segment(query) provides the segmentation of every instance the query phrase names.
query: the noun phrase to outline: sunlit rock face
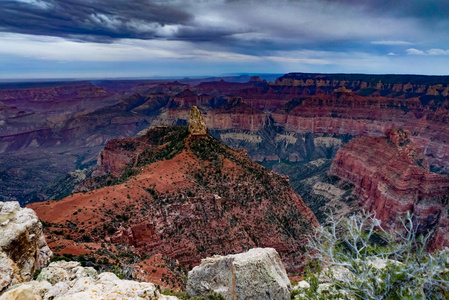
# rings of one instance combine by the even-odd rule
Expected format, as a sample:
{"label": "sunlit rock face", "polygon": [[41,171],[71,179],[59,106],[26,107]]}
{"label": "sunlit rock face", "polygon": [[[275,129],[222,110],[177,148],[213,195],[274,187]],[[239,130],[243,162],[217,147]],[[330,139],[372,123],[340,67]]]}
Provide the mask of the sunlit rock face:
{"label": "sunlit rock face", "polygon": [[203,120],[201,113],[196,106],[193,106],[190,113],[189,126],[189,130],[190,134],[195,136],[206,135],[208,132],[206,125]]}
{"label": "sunlit rock face", "polygon": [[187,288],[190,295],[195,296],[205,296],[211,292],[215,292],[224,296],[226,300],[261,299],[272,299],[285,300],[290,299],[291,291],[291,284],[278,253],[272,248],[255,248],[243,253],[234,255],[222,256],[214,256],[202,260],[200,265],[191,270],[188,275]]}
{"label": "sunlit rock face", "polygon": [[33,210],[28,208],[21,208],[18,202],[0,202],[0,293],[11,285],[31,280],[35,270],[42,268],[49,262],[52,257],[52,253],[47,245],[42,230],[42,225]]}

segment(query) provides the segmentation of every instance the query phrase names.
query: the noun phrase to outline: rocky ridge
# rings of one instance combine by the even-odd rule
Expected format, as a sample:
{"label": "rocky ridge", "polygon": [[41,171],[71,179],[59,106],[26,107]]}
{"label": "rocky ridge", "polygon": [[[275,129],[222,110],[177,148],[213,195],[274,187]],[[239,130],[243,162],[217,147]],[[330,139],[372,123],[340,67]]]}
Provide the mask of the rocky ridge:
{"label": "rocky ridge", "polygon": [[[232,147],[246,149],[249,157],[278,172],[289,176],[290,183],[298,194],[302,195],[308,205],[321,221],[325,218],[326,202],[343,214],[357,208],[358,194],[352,193],[354,186],[348,181],[326,175],[331,161],[340,147],[354,137],[361,136],[381,137],[388,128],[402,128],[411,132],[410,139],[423,152],[432,172],[447,174],[449,169],[449,134],[447,130],[449,97],[445,91],[448,84],[446,77],[408,76],[293,74],[280,77],[274,84],[255,79],[245,83],[219,81],[190,85],[186,82],[140,83],[137,87],[129,84],[121,90],[134,91],[124,96],[102,96],[86,85],[77,88],[86,92],[78,95],[97,99],[80,105],[88,110],[74,113],[69,117],[62,116],[57,104],[51,110],[51,122],[46,125],[26,127],[34,122],[36,113],[42,111],[42,103],[60,103],[57,95],[49,101],[40,100],[28,103],[34,114],[30,114],[24,106],[14,108],[13,99],[5,100],[6,111],[16,114],[22,109],[26,112],[18,118],[5,118],[3,129],[28,127],[25,135],[6,135],[0,145],[6,151],[0,169],[0,186],[9,200],[22,193],[29,193],[32,199],[45,199],[50,195],[60,197],[70,194],[75,183],[59,179],[47,188],[36,191],[32,182],[55,181],[55,175],[69,172],[76,168],[81,170],[93,164],[105,143],[120,134],[130,137],[150,125],[188,125],[191,106],[196,105],[204,114],[204,120],[209,126],[211,134]],[[127,165],[134,154],[128,152],[124,155],[115,150],[114,142],[105,146],[105,154],[110,147],[117,157],[104,155],[105,159],[117,160],[102,166]],[[124,180],[117,177],[109,178],[105,169],[103,173],[110,184]],[[49,191],[62,182],[64,189],[58,188],[58,194],[53,194]],[[74,99],[70,103],[76,104],[82,98],[68,95]],[[327,162],[320,167],[313,167],[323,159]],[[82,185],[75,191],[88,191],[86,187]],[[134,173],[139,163],[132,168],[124,168]],[[101,108],[92,107],[93,103],[102,104]],[[104,87],[109,95],[113,89]],[[12,156],[9,150],[16,150]],[[69,108],[76,110],[76,105]]]}
{"label": "rocky ridge", "polygon": [[[17,202],[7,202],[0,205],[0,251],[0,300],[52,300],[109,299],[124,300],[128,299],[169,300],[175,300],[180,298],[166,294],[176,294],[188,299],[255,299],[267,296],[276,299],[290,299],[291,286],[284,267],[278,253],[273,248],[253,249],[245,253],[223,257],[217,255],[203,260],[201,266],[197,267],[190,271],[187,281],[188,293],[183,292],[161,291],[160,286],[147,282],[140,282],[120,279],[125,274],[119,273],[120,278],[115,273],[105,272],[99,272],[95,269],[77,261],[56,261],[49,264],[52,253],[46,245],[42,231],[42,225],[30,208],[21,209]],[[39,269],[34,275],[34,281],[29,273]],[[222,280],[217,286],[217,277]],[[15,273],[11,274],[11,268]]]}
{"label": "rocky ridge", "polygon": [[175,300],[180,298],[166,294],[175,294],[180,296],[184,299],[224,299],[228,300],[247,299],[290,299],[291,285],[283,265],[277,252],[271,248],[256,248],[244,253],[222,257],[218,256],[203,259],[201,265],[190,271],[187,281],[187,292],[160,291],[160,287],[148,282],[139,282],[119,279],[115,274],[107,272],[100,273],[91,267],[83,267],[79,262],[71,261],[63,261],[53,262],[42,270],[35,280],[11,286],[7,291],[0,295],[0,300],[53,300],[104,299],[129,300],[133,299],[164,300]]}
{"label": "rocky ridge", "polygon": [[[177,261],[180,265],[189,266],[199,263],[202,258],[213,254],[236,253],[260,246],[276,248],[289,271],[299,271],[303,265],[304,244],[307,236],[319,223],[298,195],[293,192],[286,177],[275,173],[250,160],[243,149],[234,150],[224,145],[210,135],[190,135],[187,127],[165,127],[150,129],[146,135],[137,138],[110,141],[100,156],[99,164],[91,177],[77,188],[84,193],[74,194],[61,200],[30,204],[41,219],[50,224],[48,231],[50,246],[59,252],[78,254],[86,243],[90,249],[87,253],[103,258],[105,254],[98,244],[115,245],[125,245],[132,258],[136,253],[141,257],[159,254]],[[70,240],[78,241],[76,248]],[[52,232],[63,232],[58,236]]]}
{"label": "rocky ridge", "polygon": [[[443,173],[448,173],[449,154],[447,126],[449,101],[447,76],[406,76],[347,74],[314,74],[292,73],[280,77],[273,83],[254,78],[247,82],[214,81],[210,79],[174,82],[154,81],[128,81],[84,83],[60,83],[3,89],[1,99],[6,108],[0,110],[5,116],[0,123],[0,156],[1,165],[0,172],[0,196],[4,200],[20,199],[21,203],[55,197],[44,186],[69,172],[86,168],[95,164],[97,156],[109,139],[134,136],[149,126],[166,125],[187,125],[191,106],[196,105],[205,114],[204,119],[214,136],[218,138],[223,134],[230,145],[246,147],[252,159],[271,161],[286,159],[290,162],[308,162],[315,159],[332,158],[327,155],[312,158],[302,151],[286,149],[279,155],[271,149],[282,149],[285,141],[271,139],[271,134],[276,133],[302,139],[308,134],[316,138],[335,138],[348,141],[348,137],[364,135],[382,136],[386,129],[400,127],[411,131],[413,141],[421,145],[433,170]],[[257,143],[252,143],[245,140],[246,135],[258,136]]]}

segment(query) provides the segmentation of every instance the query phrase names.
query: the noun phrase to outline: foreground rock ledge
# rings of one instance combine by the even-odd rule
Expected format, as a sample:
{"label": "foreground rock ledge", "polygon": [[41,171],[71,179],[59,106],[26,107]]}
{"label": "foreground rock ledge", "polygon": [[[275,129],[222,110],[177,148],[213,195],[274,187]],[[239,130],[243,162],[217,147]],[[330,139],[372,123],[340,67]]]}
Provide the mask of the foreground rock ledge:
{"label": "foreground rock ledge", "polygon": [[161,295],[154,284],[150,283],[125,280],[120,280],[115,274],[106,272],[99,275],[95,269],[89,267],[83,268],[79,262],[55,262],[50,264],[47,268],[43,269],[36,281],[19,284],[12,287],[1,296],[0,300],[85,300],[89,299],[100,300],[173,300],[179,299],[176,297]]}
{"label": "foreground rock ledge", "polygon": [[275,299],[277,300],[290,299],[291,291],[291,285],[279,255],[275,249],[271,248],[256,248],[244,253],[235,255],[221,256],[216,255],[210,258],[203,259],[200,265],[191,270],[188,275],[187,288],[188,293],[192,296],[203,296],[213,292],[223,295],[227,300],[260,299]]}
{"label": "foreground rock ledge", "polygon": [[0,294],[9,286],[31,280],[35,270],[42,268],[51,260],[52,253],[47,245],[42,230],[42,225],[33,210],[26,208],[21,208],[18,202],[0,202]]}

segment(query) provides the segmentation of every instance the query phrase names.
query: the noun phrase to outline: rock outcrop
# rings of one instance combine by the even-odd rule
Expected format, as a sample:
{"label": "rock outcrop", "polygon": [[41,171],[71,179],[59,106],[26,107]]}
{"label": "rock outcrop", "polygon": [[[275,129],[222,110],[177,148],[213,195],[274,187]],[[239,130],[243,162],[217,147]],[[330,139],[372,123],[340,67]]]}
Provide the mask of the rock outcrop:
{"label": "rock outcrop", "polygon": [[96,270],[89,267],[85,268],[81,266],[79,262],[54,262],[44,269],[35,281],[19,284],[12,287],[1,296],[0,300],[68,300],[91,299],[98,300],[102,299],[121,300],[143,299],[152,300],[176,300],[176,297],[161,295],[154,284],[150,283],[125,280],[119,279],[115,274],[106,272],[98,274]]}
{"label": "rock outcrop", "polygon": [[195,136],[202,135],[207,135],[208,131],[208,130],[203,120],[201,113],[196,106],[193,106],[190,113],[189,126],[189,130],[190,134]]}
{"label": "rock outcrop", "polygon": [[[271,247],[277,250],[289,271],[299,271],[304,265],[304,246],[307,237],[318,224],[316,218],[300,197],[291,188],[287,177],[276,173],[250,160],[244,150],[229,148],[210,135],[190,135],[187,127],[166,127],[150,129],[146,135],[132,139],[111,141],[107,150],[103,152],[97,170],[79,187],[85,193],[78,193],[60,200],[30,204],[42,220],[52,223],[49,229],[50,246],[66,253],[76,254],[72,240],[79,241],[86,237],[91,243],[108,245],[119,244],[129,245],[132,250],[143,255],[162,255],[178,261],[181,265],[192,266],[199,263],[202,258],[215,254],[238,253],[256,247]],[[96,255],[95,247],[91,247],[90,254]],[[83,243],[79,243],[77,247],[84,251]],[[63,235],[51,233],[63,231]]]}
{"label": "rock outcrop", "polygon": [[200,265],[194,268],[188,273],[187,290],[191,296],[202,296],[214,292],[221,294],[228,300],[261,299],[268,299],[285,300],[290,299],[291,290],[291,286],[284,267],[276,250],[271,248],[256,248],[240,254],[224,256],[215,256],[208,258],[202,260]]}
{"label": "rock outcrop", "polygon": [[448,211],[449,179],[447,175],[436,174],[429,171],[429,166],[421,148],[411,141],[410,132],[399,129],[397,130],[389,130],[386,137],[359,137],[346,144],[338,151],[330,169],[331,174],[343,179],[353,184],[355,197],[360,200],[361,207],[370,211],[375,211],[377,219],[381,219],[384,225],[393,229],[396,225],[399,217],[403,217],[407,211],[413,212],[414,216],[420,227],[420,232],[435,231],[433,246],[440,248],[449,246],[449,218]]}
{"label": "rock outcrop", "polygon": [[49,262],[52,256],[52,252],[47,245],[42,229],[42,225],[39,220],[34,211],[28,208],[21,208],[18,202],[0,202],[0,293],[5,290],[8,286],[31,280],[35,270],[42,268]]}

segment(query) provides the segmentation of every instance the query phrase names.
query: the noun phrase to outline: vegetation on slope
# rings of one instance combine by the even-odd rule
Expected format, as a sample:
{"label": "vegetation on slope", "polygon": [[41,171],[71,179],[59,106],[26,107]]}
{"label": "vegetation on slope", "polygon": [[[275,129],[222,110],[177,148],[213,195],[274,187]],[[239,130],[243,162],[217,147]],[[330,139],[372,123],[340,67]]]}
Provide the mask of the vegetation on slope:
{"label": "vegetation on slope", "polygon": [[[410,214],[400,221],[403,228],[396,232],[392,233],[383,229],[380,221],[376,219],[374,214],[364,213],[336,220],[331,215],[328,225],[317,230],[316,234],[312,237],[309,247],[315,261],[318,265],[318,272],[309,272],[306,278],[307,284],[293,292],[292,298],[297,299],[413,299],[449,299],[449,250],[430,252],[427,248],[427,243],[433,234],[418,235],[418,228],[413,218]],[[322,272],[320,266],[326,267]]]}

